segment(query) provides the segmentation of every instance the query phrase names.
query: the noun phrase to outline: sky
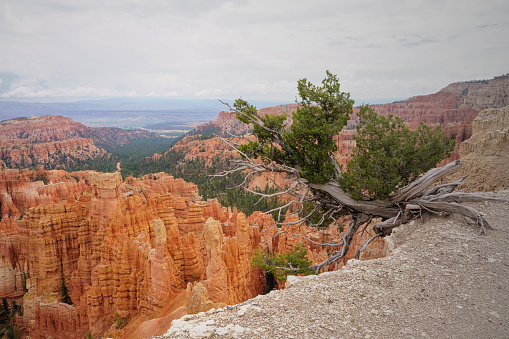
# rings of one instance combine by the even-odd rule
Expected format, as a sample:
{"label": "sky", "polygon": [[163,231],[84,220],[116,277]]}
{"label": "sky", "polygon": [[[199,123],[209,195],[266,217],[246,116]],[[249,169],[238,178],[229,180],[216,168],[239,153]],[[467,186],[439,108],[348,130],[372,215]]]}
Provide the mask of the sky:
{"label": "sky", "polygon": [[435,93],[452,82],[487,79],[509,73],[509,0],[435,0],[379,1],[349,0],[236,0],[0,0],[0,100],[83,99],[117,97],[160,97],[198,99],[234,99],[295,101],[297,81],[303,77],[316,84],[324,78],[326,69],[339,76],[342,91],[349,92],[356,102],[377,99],[402,99],[418,95]]}

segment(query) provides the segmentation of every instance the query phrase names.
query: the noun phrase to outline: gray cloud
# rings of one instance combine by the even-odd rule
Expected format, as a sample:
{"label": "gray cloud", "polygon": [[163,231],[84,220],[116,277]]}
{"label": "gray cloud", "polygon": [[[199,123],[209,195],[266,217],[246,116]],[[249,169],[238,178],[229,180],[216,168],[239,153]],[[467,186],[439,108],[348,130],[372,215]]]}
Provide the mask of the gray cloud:
{"label": "gray cloud", "polygon": [[509,23],[505,17],[509,10],[508,2],[467,0],[398,2],[394,1],[339,1],[335,0],[299,1],[246,0],[242,1],[209,0],[181,1],[147,0],[86,1],[75,2],[60,0],[0,0],[0,43],[4,52],[0,55],[0,96],[5,99],[73,96],[78,98],[108,96],[158,96],[227,98],[244,97],[289,100],[294,99],[296,81],[304,76],[314,82],[322,79],[326,68],[341,75],[344,89],[351,92],[354,97],[402,97],[433,92],[453,81],[467,80],[478,77],[489,78],[509,71],[507,65]]}
{"label": "gray cloud", "polygon": [[440,41],[434,39],[422,36],[418,34],[413,34],[411,35],[395,36],[394,39],[396,39],[402,46],[407,47],[414,47],[426,44],[436,43]]}

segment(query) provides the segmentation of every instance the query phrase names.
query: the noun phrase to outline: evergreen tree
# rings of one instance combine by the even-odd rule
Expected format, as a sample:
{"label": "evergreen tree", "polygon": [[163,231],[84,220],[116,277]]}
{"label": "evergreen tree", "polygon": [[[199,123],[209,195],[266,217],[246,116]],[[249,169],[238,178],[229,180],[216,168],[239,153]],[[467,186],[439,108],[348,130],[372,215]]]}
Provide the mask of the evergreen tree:
{"label": "evergreen tree", "polygon": [[20,314],[20,310],[21,308],[17,305],[15,301],[12,301],[12,307],[10,308],[7,300],[4,296],[2,299],[2,304],[0,308],[0,336],[5,337],[9,339],[18,339],[20,335],[19,336],[19,331],[16,326],[14,321],[14,317],[16,313]]}
{"label": "evergreen tree", "polygon": [[60,285],[61,293],[61,302],[71,305],[73,304],[71,299],[69,295],[68,287],[66,285],[65,279],[63,271],[63,264],[61,260],[61,287]]}
{"label": "evergreen tree", "polygon": [[354,138],[356,144],[352,159],[348,162],[346,172],[342,174],[339,181],[343,189],[347,191],[357,200],[367,199],[382,200],[388,199],[396,190],[408,184],[419,177],[419,175],[435,167],[438,162],[449,156],[454,147],[454,140],[447,139],[441,131],[440,125],[434,128],[421,123],[416,131],[412,131],[406,126],[401,118],[391,115],[387,117],[379,115],[370,107],[366,105],[361,107],[359,114],[360,121],[357,127],[357,134]]}
{"label": "evergreen tree", "polygon": [[308,269],[312,263],[307,256],[307,249],[304,244],[299,244],[290,252],[282,254],[276,253],[272,255],[261,250],[256,250],[252,260],[253,266],[261,268],[267,273],[273,275],[279,282],[286,281],[288,275],[293,274],[307,275],[314,274],[313,270]]}

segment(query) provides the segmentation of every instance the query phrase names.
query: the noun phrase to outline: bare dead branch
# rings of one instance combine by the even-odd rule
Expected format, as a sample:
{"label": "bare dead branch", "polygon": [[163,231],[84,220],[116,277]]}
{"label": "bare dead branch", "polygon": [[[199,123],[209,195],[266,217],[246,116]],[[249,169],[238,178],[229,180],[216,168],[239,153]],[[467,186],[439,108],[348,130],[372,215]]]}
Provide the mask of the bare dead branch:
{"label": "bare dead branch", "polygon": [[422,197],[436,195],[441,194],[450,193],[455,190],[457,186],[461,185],[463,181],[467,176],[463,176],[462,178],[458,179],[453,182],[440,185],[434,187],[428,191],[423,193]]}
{"label": "bare dead branch", "polygon": [[430,170],[421,177],[408,185],[399,190],[398,193],[391,198],[391,201],[395,203],[405,201],[411,199],[426,189],[433,184],[436,180],[451,174],[457,171],[461,166],[459,159],[444,166],[439,168],[435,168]]}
{"label": "bare dead branch", "polygon": [[360,255],[360,253],[366,250],[369,244],[370,243],[377,238],[383,236],[383,233],[378,233],[376,234],[362,244],[357,250],[354,258],[357,259],[359,259]]}
{"label": "bare dead branch", "polygon": [[484,231],[485,228],[492,229],[488,222],[484,219],[483,215],[475,209],[471,207],[463,205],[453,202],[441,202],[422,200],[417,199],[410,202],[412,203],[416,203],[424,207],[437,211],[454,213],[462,215],[476,221],[481,227],[481,231]]}
{"label": "bare dead branch", "polygon": [[329,265],[335,262],[340,259],[346,255],[350,247],[353,237],[361,225],[370,220],[370,216],[362,213],[355,216],[352,220],[348,229],[345,233],[343,237],[343,242],[344,244],[341,250],[330,256],[324,261],[320,263],[310,266],[310,269],[315,270],[315,273],[318,274],[320,270]]}
{"label": "bare dead branch", "polygon": [[321,243],[314,241],[309,238],[302,235],[303,234],[299,234],[297,235],[304,239],[316,245],[323,246],[329,246],[333,247],[337,246],[341,246],[344,244],[343,241],[341,241],[337,243]]}

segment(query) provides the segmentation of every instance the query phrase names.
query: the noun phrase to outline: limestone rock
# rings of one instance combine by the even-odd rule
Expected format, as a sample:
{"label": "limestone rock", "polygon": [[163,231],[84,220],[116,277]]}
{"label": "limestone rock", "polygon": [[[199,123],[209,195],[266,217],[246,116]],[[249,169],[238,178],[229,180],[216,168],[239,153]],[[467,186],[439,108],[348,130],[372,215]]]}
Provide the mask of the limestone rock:
{"label": "limestone rock", "polygon": [[221,256],[222,248],[224,242],[224,238],[220,222],[209,218],[205,224],[203,235],[206,242],[206,246],[208,259],[208,265],[206,271],[207,280],[205,280],[205,284],[208,294],[210,300],[214,302],[224,302],[228,300],[227,275],[227,267]]}
{"label": "limestone rock", "polygon": [[214,302],[211,301],[208,296],[208,292],[206,288],[202,282],[198,282],[196,285],[192,286],[191,283],[188,286],[189,295],[187,303],[187,314],[195,314],[201,312],[205,312],[209,310],[214,307]]}
{"label": "limestone rock", "polygon": [[454,178],[458,178],[464,175],[468,175],[464,182],[459,188],[465,191],[488,191],[501,190],[509,188],[509,172],[506,170],[509,163],[509,106],[498,109],[488,109],[481,111],[473,121],[473,136],[460,145],[460,159],[462,162],[462,167],[459,172],[454,174]]}

